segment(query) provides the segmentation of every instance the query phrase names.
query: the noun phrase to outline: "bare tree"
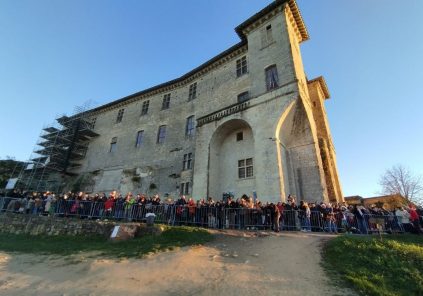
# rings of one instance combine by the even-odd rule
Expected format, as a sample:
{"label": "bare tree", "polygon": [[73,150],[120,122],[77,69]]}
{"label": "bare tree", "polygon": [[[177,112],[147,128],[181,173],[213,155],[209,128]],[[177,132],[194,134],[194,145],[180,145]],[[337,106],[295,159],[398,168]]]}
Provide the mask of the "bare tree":
{"label": "bare tree", "polygon": [[379,183],[382,187],[382,194],[399,194],[401,195],[411,202],[421,205],[423,204],[423,182],[422,177],[414,174],[407,168],[400,164],[394,166],[386,171],[381,177]]}

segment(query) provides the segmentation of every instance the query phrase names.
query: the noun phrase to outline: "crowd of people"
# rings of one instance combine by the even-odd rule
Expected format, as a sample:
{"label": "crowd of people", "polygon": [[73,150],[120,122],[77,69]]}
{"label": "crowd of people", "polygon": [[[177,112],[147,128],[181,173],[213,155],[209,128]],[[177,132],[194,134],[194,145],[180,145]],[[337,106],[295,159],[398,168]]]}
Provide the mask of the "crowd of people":
{"label": "crowd of people", "polygon": [[162,200],[158,194],[148,196],[141,194],[134,195],[130,193],[123,195],[116,191],[108,193],[88,194],[84,192],[71,192],[56,195],[52,192],[24,192],[14,191],[7,195],[11,198],[5,200],[0,210],[21,213],[38,215],[75,216],[82,218],[111,219],[137,221],[142,221],[147,213],[154,213],[157,217],[158,221],[175,225],[194,225],[213,228],[266,229],[278,232],[282,230],[300,230],[305,232],[318,231],[326,231],[330,233],[345,232],[367,234],[373,232],[406,232],[421,233],[423,212],[422,208],[411,205],[397,207],[394,211],[385,210],[382,205],[374,205],[368,208],[361,205],[348,205],[344,203],[333,203],[297,201],[295,197],[290,195],[285,203],[281,202],[274,203],[261,201],[245,195],[239,198],[227,196],[220,200],[215,200],[211,198],[196,200],[181,195],[177,200],[169,198]]}

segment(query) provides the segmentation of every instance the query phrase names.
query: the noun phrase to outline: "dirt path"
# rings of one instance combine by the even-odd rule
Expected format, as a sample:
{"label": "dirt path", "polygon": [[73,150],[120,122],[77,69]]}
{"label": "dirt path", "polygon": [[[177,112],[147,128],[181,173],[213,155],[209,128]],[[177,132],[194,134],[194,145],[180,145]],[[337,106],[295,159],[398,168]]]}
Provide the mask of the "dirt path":
{"label": "dirt path", "polygon": [[119,261],[89,258],[88,254],[66,258],[47,256],[0,253],[0,295],[20,296],[29,295],[149,295],[234,295],[240,296],[256,295],[349,295],[351,291],[331,286],[319,263],[321,259],[320,252],[321,243],[329,236],[297,233],[285,233],[278,235],[257,236],[251,233],[228,233],[224,235],[218,234],[216,240],[204,247],[185,248],[181,250],[154,255],[142,260],[131,259]]}

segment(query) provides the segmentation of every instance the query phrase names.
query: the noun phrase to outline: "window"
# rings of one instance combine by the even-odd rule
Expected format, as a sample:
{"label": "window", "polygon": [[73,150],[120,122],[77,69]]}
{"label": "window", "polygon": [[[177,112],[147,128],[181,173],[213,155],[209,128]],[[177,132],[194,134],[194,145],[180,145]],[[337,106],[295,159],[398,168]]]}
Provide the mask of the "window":
{"label": "window", "polygon": [[194,135],[195,125],[194,120],[194,116],[191,116],[187,118],[186,123],[185,135],[189,137]]}
{"label": "window", "polygon": [[272,28],[271,25],[268,25],[266,28],[266,36],[268,44],[271,44],[269,43],[273,42]]}
{"label": "window", "polygon": [[194,83],[190,85],[189,90],[189,97],[188,99],[189,101],[195,99],[197,94],[197,83]]}
{"label": "window", "polygon": [[111,141],[109,152],[115,152],[117,149],[117,137],[113,137]]}
{"label": "window", "polygon": [[169,109],[170,103],[170,98],[171,94],[165,94],[163,98],[162,105],[162,110]]}
{"label": "window", "polygon": [[238,163],[238,175],[239,179],[253,177],[253,160],[252,158],[248,158],[248,159],[239,160]]}
{"label": "window", "polygon": [[120,123],[122,121],[124,112],[124,109],[120,109],[118,112],[117,119],[116,118],[116,123]]}
{"label": "window", "polygon": [[157,143],[160,144],[164,143],[166,135],[166,125],[163,125],[159,127],[157,138]]}
{"label": "window", "polygon": [[144,101],[142,105],[141,115],[146,115],[148,113],[149,105],[149,100],[145,101]]}
{"label": "window", "polygon": [[272,27],[273,26],[269,25],[265,27],[267,28],[261,30],[262,47],[265,47],[271,44],[274,40],[273,41]]}
{"label": "window", "polygon": [[185,182],[187,183],[181,183],[180,190],[180,194],[183,195],[188,195],[189,193],[190,182]]}
{"label": "window", "polygon": [[249,100],[249,92],[247,91],[245,92],[244,92],[240,94],[239,94],[237,98],[239,103]]}
{"label": "window", "polygon": [[243,139],[243,132],[238,132],[236,135],[236,141],[242,141]]}
{"label": "window", "polygon": [[187,153],[189,154],[184,154],[183,159],[183,170],[187,170],[192,169],[192,153]]}
{"label": "window", "polygon": [[237,77],[239,77],[247,73],[248,73],[247,61],[246,56],[244,56],[236,61],[236,67]]}
{"label": "window", "polygon": [[265,70],[266,81],[266,85],[267,91],[277,88],[279,85],[278,75],[276,65],[274,65],[267,67]]}
{"label": "window", "polygon": [[140,131],[138,131],[136,137],[136,142],[135,147],[140,147],[141,145],[142,144],[144,131],[142,130]]}

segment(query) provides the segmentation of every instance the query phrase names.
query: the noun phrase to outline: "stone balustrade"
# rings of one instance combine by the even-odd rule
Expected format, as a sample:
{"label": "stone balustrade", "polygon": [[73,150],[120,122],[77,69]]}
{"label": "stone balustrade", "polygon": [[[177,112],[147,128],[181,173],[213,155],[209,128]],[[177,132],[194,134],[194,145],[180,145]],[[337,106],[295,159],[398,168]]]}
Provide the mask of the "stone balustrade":
{"label": "stone balustrade", "polygon": [[215,121],[219,120],[224,117],[237,113],[244,110],[248,109],[250,105],[250,101],[245,101],[243,102],[237,103],[204,116],[197,119],[197,127],[199,127],[205,124]]}

